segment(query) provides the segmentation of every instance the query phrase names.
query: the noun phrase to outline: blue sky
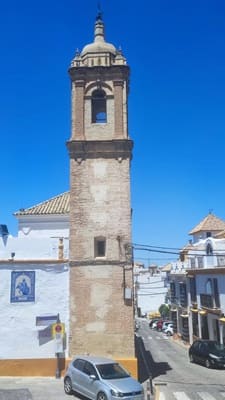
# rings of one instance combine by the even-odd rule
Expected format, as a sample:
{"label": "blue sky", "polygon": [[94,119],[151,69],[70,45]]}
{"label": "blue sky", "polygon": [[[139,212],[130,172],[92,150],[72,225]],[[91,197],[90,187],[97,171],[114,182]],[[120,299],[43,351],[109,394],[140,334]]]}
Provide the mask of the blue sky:
{"label": "blue sky", "polygon": [[[131,68],[129,107],[129,133],[134,142],[132,173],[133,242],[153,246],[180,248],[189,240],[188,232],[207,215],[210,209],[220,218],[225,219],[225,181],[224,177],[225,135],[225,0],[142,0],[137,3],[126,0],[102,0],[103,18],[105,23],[106,39],[117,47],[121,46]],[[27,208],[52,197],[69,189],[69,159],[65,143],[70,138],[70,83],[67,71],[76,50],[93,41],[93,28],[97,10],[97,1],[89,0],[81,2],[74,0],[41,0],[37,2],[12,0],[1,4],[0,21],[1,51],[0,74],[0,126],[1,130],[0,223],[7,224],[10,232],[16,234],[18,221],[11,215],[20,208]],[[134,254],[137,259],[146,258],[147,263],[157,262],[161,264],[166,256],[161,253]]]}

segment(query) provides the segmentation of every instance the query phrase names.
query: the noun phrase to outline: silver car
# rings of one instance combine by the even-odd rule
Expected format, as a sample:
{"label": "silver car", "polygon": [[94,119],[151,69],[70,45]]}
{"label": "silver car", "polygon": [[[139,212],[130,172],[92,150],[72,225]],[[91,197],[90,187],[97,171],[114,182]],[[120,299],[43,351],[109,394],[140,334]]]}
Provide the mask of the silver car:
{"label": "silver car", "polygon": [[124,400],[144,400],[144,393],[142,385],[136,380],[118,363],[111,359],[94,356],[78,356],[73,359],[69,365],[64,377],[64,387],[65,393],[69,395],[76,392],[92,400],[112,400],[120,398]]}

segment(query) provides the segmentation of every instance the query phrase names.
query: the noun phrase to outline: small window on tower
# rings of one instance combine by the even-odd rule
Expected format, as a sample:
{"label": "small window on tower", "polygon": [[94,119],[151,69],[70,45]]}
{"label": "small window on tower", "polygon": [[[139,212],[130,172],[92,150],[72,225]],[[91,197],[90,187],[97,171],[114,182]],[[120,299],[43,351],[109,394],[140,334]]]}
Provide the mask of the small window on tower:
{"label": "small window on tower", "polygon": [[107,122],[106,103],[106,95],[104,91],[100,89],[96,90],[92,93],[92,123],[105,123]]}
{"label": "small window on tower", "polygon": [[95,250],[95,257],[105,257],[106,251],[106,242],[105,238],[101,238],[103,237],[99,238],[95,238],[95,244],[94,242]]}

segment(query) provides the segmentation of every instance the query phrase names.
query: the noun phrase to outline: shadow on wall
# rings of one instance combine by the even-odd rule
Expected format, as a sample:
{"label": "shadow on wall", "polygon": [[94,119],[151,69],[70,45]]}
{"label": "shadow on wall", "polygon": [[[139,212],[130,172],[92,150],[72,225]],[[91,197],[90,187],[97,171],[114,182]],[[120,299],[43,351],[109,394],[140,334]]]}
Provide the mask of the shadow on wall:
{"label": "shadow on wall", "polygon": [[138,365],[138,379],[140,383],[142,383],[150,379],[150,380],[155,378],[160,375],[166,374],[168,370],[172,370],[169,364],[165,362],[158,362],[160,363],[155,362],[151,355],[150,351],[146,351],[142,338],[135,335],[135,354],[137,359]]}

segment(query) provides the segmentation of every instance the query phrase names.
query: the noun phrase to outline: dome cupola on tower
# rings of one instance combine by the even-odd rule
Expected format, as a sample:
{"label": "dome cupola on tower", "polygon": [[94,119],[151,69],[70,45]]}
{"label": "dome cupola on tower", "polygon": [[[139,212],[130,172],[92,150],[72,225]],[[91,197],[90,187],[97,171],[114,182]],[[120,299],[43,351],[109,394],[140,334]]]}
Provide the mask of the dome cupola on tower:
{"label": "dome cupola on tower", "polygon": [[99,12],[96,19],[94,30],[94,40],[92,43],[85,45],[83,49],[80,54],[77,52],[75,57],[72,61],[71,66],[86,66],[90,67],[99,66],[110,66],[116,64],[126,64],[126,59],[122,55],[121,50],[118,51],[113,44],[106,42],[105,39],[104,24],[102,19],[101,12]]}

